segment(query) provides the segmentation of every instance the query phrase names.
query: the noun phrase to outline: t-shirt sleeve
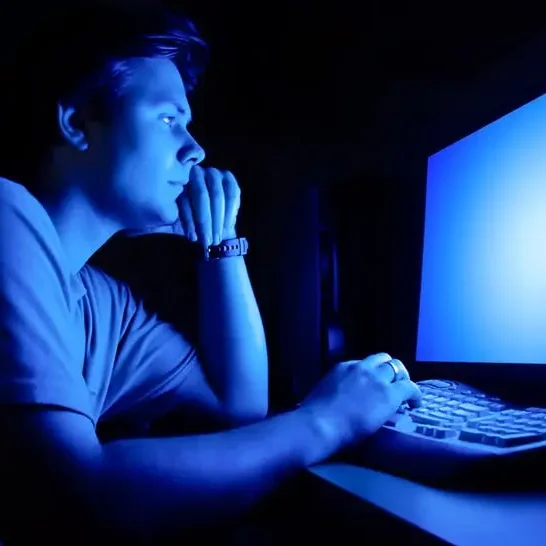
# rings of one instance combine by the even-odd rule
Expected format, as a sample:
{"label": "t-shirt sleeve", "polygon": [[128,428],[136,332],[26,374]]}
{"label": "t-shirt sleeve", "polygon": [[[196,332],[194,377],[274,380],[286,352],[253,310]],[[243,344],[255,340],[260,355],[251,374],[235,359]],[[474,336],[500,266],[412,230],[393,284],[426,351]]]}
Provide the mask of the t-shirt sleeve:
{"label": "t-shirt sleeve", "polygon": [[117,341],[117,347],[113,370],[100,420],[140,420],[151,421],[162,416],[176,405],[176,394],[191,368],[199,365],[196,349],[175,326],[160,319],[155,312],[146,307],[142,299],[134,295],[127,284],[116,280],[102,272],[88,268],[87,272],[92,275],[96,293],[104,294],[107,290],[115,300],[113,307],[124,309],[121,330],[121,336]]}
{"label": "t-shirt sleeve", "polygon": [[0,404],[52,405],[84,414],[93,420],[90,397],[83,375],[83,332],[79,332],[75,324],[76,301],[72,292],[72,278],[69,274],[56,231],[49,217],[39,202],[20,185],[0,178]]}

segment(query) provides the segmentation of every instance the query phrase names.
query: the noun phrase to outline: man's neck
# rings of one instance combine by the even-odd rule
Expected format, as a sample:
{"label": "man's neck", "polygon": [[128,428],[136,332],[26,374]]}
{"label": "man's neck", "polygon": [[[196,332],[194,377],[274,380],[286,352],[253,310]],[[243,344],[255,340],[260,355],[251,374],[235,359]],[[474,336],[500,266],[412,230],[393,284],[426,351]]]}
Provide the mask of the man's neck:
{"label": "man's neck", "polygon": [[83,195],[74,191],[59,198],[38,198],[50,217],[53,223],[69,261],[71,273],[77,273],[98,249],[104,245],[121,228],[108,219],[98,213],[84,197]]}

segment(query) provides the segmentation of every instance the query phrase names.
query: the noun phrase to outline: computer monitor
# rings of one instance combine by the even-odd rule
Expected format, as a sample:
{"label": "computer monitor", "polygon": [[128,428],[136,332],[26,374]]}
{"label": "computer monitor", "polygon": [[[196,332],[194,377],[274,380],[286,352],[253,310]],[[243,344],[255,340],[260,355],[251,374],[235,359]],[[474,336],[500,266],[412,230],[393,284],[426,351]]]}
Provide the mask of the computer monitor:
{"label": "computer monitor", "polygon": [[485,390],[525,402],[546,403],[546,98],[545,94],[428,157],[424,231],[419,308],[417,327],[416,362],[428,377],[441,376],[465,381]]}

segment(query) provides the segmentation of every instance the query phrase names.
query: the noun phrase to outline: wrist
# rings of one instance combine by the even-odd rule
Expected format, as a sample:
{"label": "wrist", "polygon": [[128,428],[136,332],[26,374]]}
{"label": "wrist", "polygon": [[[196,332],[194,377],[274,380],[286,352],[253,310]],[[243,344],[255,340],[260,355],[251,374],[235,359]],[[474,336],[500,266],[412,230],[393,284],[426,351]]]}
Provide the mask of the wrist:
{"label": "wrist", "polygon": [[341,443],[339,431],[333,420],[321,416],[315,409],[305,406],[300,406],[291,412],[297,418],[301,428],[306,431],[305,438],[304,462],[305,466],[316,464],[330,457],[341,447]]}
{"label": "wrist", "polygon": [[234,239],[238,237],[235,227],[234,229],[228,230],[223,232],[221,241],[229,240],[230,239]]}
{"label": "wrist", "polygon": [[248,251],[248,243],[247,239],[243,237],[239,238],[235,238],[227,239],[223,239],[219,245],[211,245],[203,249],[203,259],[206,261],[211,261],[220,260],[224,258],[232,258],[246,255]]}

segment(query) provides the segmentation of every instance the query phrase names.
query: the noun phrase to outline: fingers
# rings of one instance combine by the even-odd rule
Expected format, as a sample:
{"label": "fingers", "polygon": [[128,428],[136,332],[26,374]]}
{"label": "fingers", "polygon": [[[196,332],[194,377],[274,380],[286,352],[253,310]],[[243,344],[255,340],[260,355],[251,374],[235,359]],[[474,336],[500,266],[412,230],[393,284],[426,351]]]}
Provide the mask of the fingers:
{"label": "fingers", "polygon": [[422,394],[418,386],[410,380],[399,380],[392,384],[393,391],[399,402],[399,405],[407,401],[411,408],[420,407],[422,400]]}
{"label": "fingers", "polygon": [[390,362],[394,365],[387,364],[391,371],[391,374],[394,374],[394,369],[397,368],[399,373],[393,378],[399,381],[403,379],[410,379],[409,373],[407,369],[401,361],[394,357]]}
{"label": "fingers", "polygon": [[[343,367],[355,368],[356,369],[370,371],[374,371],[382,365],[383,365],[393,359],[389,354],[385,353],[379,353],[360,360],[351,360],[340,363]],[[393,374],[391,370],[390,374],[392,380]]]}
{"label": "fingers", "polygon": [[[401,361],[397,359],[393,359],[388,353],[377,353],[379,354],[372,355],[361,361],[349,361],[345,364],[352,365],[357,364],[361,369],[371,371],[383,382],[388,384],[393,382],[395,380],[409,380],[410,378],[409,372]],[[399,370],[397,375],[394,370]]]}
{"label": "fingers", "polygon": [[236,221],[240,206],[241,201],[240,200],[241,193],[240,188],[235,178],[231,172],[225,171],[223,179],[223,188],[225,203],[225,209],[224,222],[222,227],[224,234],[230,234],[234,233]]}
{"label": "fingers", "polygon": [[217,169],[209,168],[204,173],[205,180],[208,191],[210,203],[210,232],[208,235],[214,245],[220,244],[223,234],[224,221],[226,205],[223,180],[223,173]]}
{"label": "fingers", "polygon": [[[372,355],[361,361],[361,368],[369,370],[373,370],[376,376],[382,381],[386,383],[391,383],[395,380],[409,380],[410,378],[409,374],[406,368],[400,360],[394,359],[387,353],[377,353],[379,354]],[[398,376],[395,372],[396,368],[398,371]],[[388,363],[392,361],[392,365]]]}
{"label": "fingers", "polygon": [[381,381],[388,384],[392,383],[396,378],[396,376],[393,367],[388,363],[383,363],[376,367],[375,372],[376,377]]}
{"label": "fingers", "polygon": [[186,190],[179,199],[179,207],[181,223],[185,233],[192,241],[198,240],[203,246],[218,245],[226,236],[232,237],[235,232],[235,226],[240,204],[240,188],[233,174],[228,171],[223,171],[213,168],[203,168],[196,165],[191,171],[189,183]]}
{"label": "fingers", "polygon": [[[376,375],[383,381],[390,383],[396,380],[409,380],[410,378],[409,373],[406,368],[400,360],[396,359],[393,359],[385,363],[378,365],[375,369]],[[394,373],[397,368],[398,373]]]}
{"label": "fingers", "polygon": [[198,240],[190,201],[189,196],[185,191],[179,198],[178,200],[179,218],[183,233],[190,241],[195,242]]}
{"label": "fingers", "polygon": [[393,361],[398,367],[400,371],[399,380],[410,380],[410,375],[407,369],[403,363],[399,360],[397,359],[393,359]]}
{"label": "fingers", "polygon": [[392,360],[392,358],[389,354],[385,353],[379,353],[377,354],[371,355],[361,361],[363,367],[367,369],[373,369],[382,364]]}
{"label": "fingers", "polygon": [[212,244],[212,230],[211,203],[203,169],[199,167],[194,167],[191,172],[190,179],[190,183],[187,185],[187,189],[191,206],[196,232],[199,242],[205,246]]}

